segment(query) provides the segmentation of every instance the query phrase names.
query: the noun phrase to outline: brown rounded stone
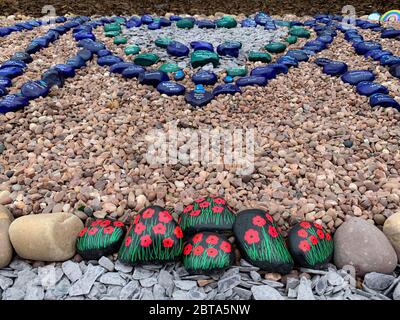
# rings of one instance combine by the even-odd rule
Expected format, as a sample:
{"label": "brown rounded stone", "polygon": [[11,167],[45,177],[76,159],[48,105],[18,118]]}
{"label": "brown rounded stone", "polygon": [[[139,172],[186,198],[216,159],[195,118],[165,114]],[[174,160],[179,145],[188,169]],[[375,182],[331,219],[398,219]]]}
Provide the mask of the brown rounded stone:
{"label": "brown rounded stone", "polygon": [[13,221],[13,217],[9,210],[4,206],[0,204],[0,268],[6,267],[10,262],[12,258],[13,253],[13,249],[9,237],[9,227],[12,221]]}
{"label": "brown rounded stone", "polygon": [[396,251],[399,260],[400,262],[400,211],[390,216],[385,222],[383,229],[384,234],[386,235]]}

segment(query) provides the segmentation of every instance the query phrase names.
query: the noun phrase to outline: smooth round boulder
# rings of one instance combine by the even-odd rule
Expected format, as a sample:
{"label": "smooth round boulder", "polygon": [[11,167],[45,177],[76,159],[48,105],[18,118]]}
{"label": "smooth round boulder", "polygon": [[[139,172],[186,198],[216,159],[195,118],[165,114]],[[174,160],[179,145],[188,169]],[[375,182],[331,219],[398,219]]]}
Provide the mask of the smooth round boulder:
{"label": "smooth round boulder", "polygon": [[12,258],[13,252],[13,248],[10,241],[9,236],[9,227],[11,223],[14,219],[12,215],[8,209],[4,206],[0,204],[0,268],[7,267],[10,262]]}
{"label": "smooth round boulder", "polygon": [[53,262],[58,261],[64,261],[73,257],[75,253],[75,246],[79,233],[84,227],[82,221],[76,216],[70,213],[52,213],[50,214],[35,214],[23,216],[14,220],[11,224],[9,230],[9,234],[12,245],[19,256],[24,259]]}
{"label": "smooth round boulder", "polygon": [[334,234],[334,262],[337,267],[341,268],[346,265],[350,265],[354,266],[358,275],[362,276],[370,272],[378,272],[388,274],[392,273],[396,267],[397,263],[397,256],[395,251],[388,239],[379,229],[372,224],[360,218],[352,217],[341,225]]}
{"label": "smooth round boulder", "polygon": [[400,262],[400,211],[396,213],[391,215],[385,222],[383,228],[383,232],[389,240],[397,253],[398,259]]}

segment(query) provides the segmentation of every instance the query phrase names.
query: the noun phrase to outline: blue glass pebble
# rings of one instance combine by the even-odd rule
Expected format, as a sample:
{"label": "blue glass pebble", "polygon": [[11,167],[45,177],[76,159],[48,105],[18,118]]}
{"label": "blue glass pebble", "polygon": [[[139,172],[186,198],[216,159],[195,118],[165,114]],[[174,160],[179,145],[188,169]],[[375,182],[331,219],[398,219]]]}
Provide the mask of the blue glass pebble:
{"label": "blue glass pebble", "polygon": [[8,94],[8,92],[6,88],[2,86],[0,86],[0,97],[2,97]]}
{"label": "blue glass pebble", "polygon": [[21,68],[23,69],[27,67],[27,64],[22,61],[18,60],[7,60],[0,66],[0,70],[1,69],[9,67],[16,67]]}
{"label": "blue glass pebble", "polygon": [[185,75],[183,71],[182,70],[178,70],[178,71],[174,73],[174,79],[177,81],[183,80],[185,77]]}
{"label": "blue glass pebble", "polygon": [[154,21],[152,17],[149,15],[143,15],[141,18],[142,23],[145,24],[150,24]]}
{"label": "blue glass pebble", "polygon": [[96,53],[98,57],[104,57],[102,56],[112,55],[112,52],[111,51],[106,49],[101,49],[103,50],[100,50]]}
{"label": "blue glass pebble", "polygon": [[136,27],[140,27],[142,24],[142,22],[140,18],[136,17],[134,17],[130,18],[126,23],[126,27],[129,29],[130,28]]}
{"label": "blue glass pebble", "polygon": [[378,49],[376,50],[372,50],[366,53],[365,56],[366,58],[370,57],[374,60],[376,61],[380,60],[383,56],[392,56],[393,54],[389,51]]}
{"label": "blue glass pebble", "polygon": [[78,45],[80,47],[82,47],[87,49],[94,53],[95,53],[105,48],[104,44],[100,42],[91,40],[92,39],[89,39],[79,40]]}
{"label": "blue glass pebble", "polygon": [[151,30],[156,30],[161,29],[161,24],[158,22],[153,22],[149,24],[148,25],[148,29]]}
{"label": "blue glass pebble", "polygon": [[319,66],[323,67],[324,66],[327,64],[332,62],[332,60],[327,58],[321,57],[322,58],[318,58],[313,62]]}
{"label": "blue glass pebble", "polygon": [[204,89],[203,85],[199,84],[198,83],[195,87],[194,91],[197,92],[205,92],[205,87]]}
{"label": "blue glass pebble", "polygon": [[256,27],[257,25],[257,23],[252,19],[246,18],[241,21],[241,26],[244,27]]}

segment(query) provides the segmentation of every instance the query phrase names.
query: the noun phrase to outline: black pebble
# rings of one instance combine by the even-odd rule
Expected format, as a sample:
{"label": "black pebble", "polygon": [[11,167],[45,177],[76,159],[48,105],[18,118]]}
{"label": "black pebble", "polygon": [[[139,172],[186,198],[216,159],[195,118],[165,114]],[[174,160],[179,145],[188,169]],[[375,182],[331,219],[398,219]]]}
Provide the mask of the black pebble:
{"label": "black pebble", "polygon": [[353,141],[351,140],[345,140],[343,143],[345,147],[350,148],[353,146]]}

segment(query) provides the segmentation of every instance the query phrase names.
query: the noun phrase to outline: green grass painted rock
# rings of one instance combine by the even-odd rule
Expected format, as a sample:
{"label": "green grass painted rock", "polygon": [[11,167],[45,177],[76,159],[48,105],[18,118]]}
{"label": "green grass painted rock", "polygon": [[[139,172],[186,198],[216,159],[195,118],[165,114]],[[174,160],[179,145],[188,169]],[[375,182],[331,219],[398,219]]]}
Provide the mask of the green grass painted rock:
{"label": "green grass painted rock", "polygon": [[216,26],[219,28],[234,28],[237,26],[237,22],[233,17],[229,16],[225,16],[216,21]]}
{"label": "green grass painted rock", "polygon": [[128,45],[124,50],[125,54],[128,55],[135,55],[139,53],[140,51],[140,47],[136,45]]}
{"label": "green grass painted rock", "polygon": [[302,267],[317,269],[321,269],[325,267],[328,262],[332,259],[334,246],[332,237],[321,225],[304,221],[302,221],[294,226],[290,231],[288,237],[288,243],[289,249],[296,263]]}
{"label": "green grass painted rock", "polygon": [[161,37],[163,38],[159,38],[155,40],[155,45],[162,48],[167,48],[168,45],[172,42],[173,42],[173,40],[169,38],[165,37]]}
{"label": "green grass painted rock", "polygon": [[240,76],[244,76],[246,75],[248,71],[246,66],[244,66],[240,67],[230,68],[226,70],[227,75],[233,77]]}
{"label": "green grass painted rock", "polygon": [[260,61],[266,63],[267,63],[271,62],[272,58],[270,54],[266,52],[264,52],[250,51],[248,55],[248,60],[251,61]]}
{"label": "green grass painted rock", "polygon": [[181,69],[180,68],[177,64],[173,63],[164,63],[159,67],[159,71],[160,70],[166,73],[172,73],[177,71]]}
{"label": "green grass painted rock", "polygon": [[291,35],[292,36],[288,36],[285,40],[287,43],[291,44],[295,44],[297,42],[298,38],[299,37],[295,36]]}
{"label": "green grass painted rock", "polygon": [[309,31],[305,29],[300,27],[301,28],[292,28],[289,32],[290,35],[295,36],[299,38],[310,38],[310,34],[311,35]]}
{"label": "green grass painted rock", "polygon": [[115,37],[120,35],[120,31],[107,31],[106,33],[105,31],[105,36],[108,37]]}
{"label": "green grass painted rock", "polygon": [[151,53],[141,53],[136,56],[134,60],[134,63],[141,66],[149,66],[154,64],[158,62],[159,60],[159,59],[158,55]]}
{"label": "green grass painted rock", "polygon": [[183,246],[183,234],[182,230],[174,220],[171,214],[166,210],[159,206],[149,206],[141,211],[135,218],[127,233],[119,251],[118,257],[120,261],[131,265],[151,263],[162,263],[174,261],[180,258]]}
{"label": "green grass painted rock", "polygon": [[231,230],[236,217],[233,211],[228,206],[223,198],[209,196],[211,197],[201,198],[196,200],[191,204],[185,207],[179,221],[180,225],[185,233],[191,233],[205,231],[227,231]]}
{"label": "green grass painted rock", "polygon": [[118,45],[121,44],[126,44],[127,42],[127,38],[123,36],[116,36],[113,41],[115,45],[116,44]]}
{"label": "green grass painted rock", "polygon": [[269,213],[259,209],[248,209],[238,213],[236,221],[234,225],[234,234],[243,257],[252,264],[260,268],[269,272],[275,272],[283,274],[289,273],[293,267],[293,260],[285,243],[283,238]]}
{"label": "green grass painted rock", "polygon": [[209,50],[195,50],[191,55],[191,63],[193,67],[194,68],[201,67],[209,63],[212,63],[215,68],[219,63],[219,57],[217,53],[208,51]]}
{"label": "green grass painted rock", "polygon": [[274,42],[267,44],[265,47],[266,50],[271,53],[280,53],[285,51],[286,49],[286,45],[284,43],[278,42]]}
{"label": "green grass painted rock", "polygon": [[81,230],[78,237],[76,247],[77,247],[77,251],[84,259],[89,260],[98,259],[102,256],[106,256],[117,252],[122,242],[126,229],[123,223],[119,221],[114,221],[107,219],[97,219],[88,226]]}
{"label": "green grass painted rock", "polygon": [[190,29],[194,27],[194,21],[190,19],[185,19],[185,18],[176,22],[176,26],[179,28],[184,29]]}
{"label": "green grass painted rock", "polygon": [[186,241],[183,250],[183,264],[185,268],[189,273],[202,274],[209,274],[213,272],[222,270],[232,265],[234,261],[234,252],[231,244],[225,236],[210,232],[202,232],[194,235]]}
{"label": "green grass painted rock", "polygon": [[112,23],[108,24],[105,24],[104,27],[104,32],[116,31],[120,32],[121,31],[121,27],[120,24],[116,23]]}

